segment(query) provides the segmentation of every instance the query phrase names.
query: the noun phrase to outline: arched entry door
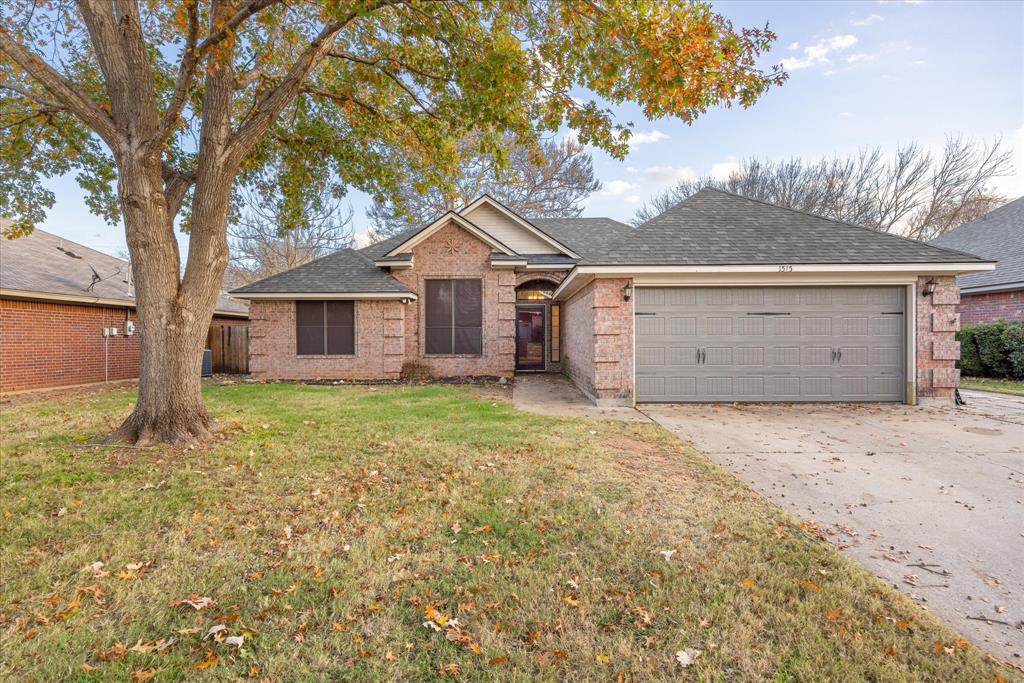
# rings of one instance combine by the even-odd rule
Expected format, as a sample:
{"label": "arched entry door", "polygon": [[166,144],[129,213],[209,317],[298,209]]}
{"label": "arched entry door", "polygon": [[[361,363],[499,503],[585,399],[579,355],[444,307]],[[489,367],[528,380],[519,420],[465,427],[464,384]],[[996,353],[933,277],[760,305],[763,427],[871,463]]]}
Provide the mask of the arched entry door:
{"label": "arched entry door", "polygon": [[542,371],[546,369],[549,356],[548,341],[550,302],[554,287],[552,283],[540,280],[522,283],[516,290],[516,369],[522,371]]}

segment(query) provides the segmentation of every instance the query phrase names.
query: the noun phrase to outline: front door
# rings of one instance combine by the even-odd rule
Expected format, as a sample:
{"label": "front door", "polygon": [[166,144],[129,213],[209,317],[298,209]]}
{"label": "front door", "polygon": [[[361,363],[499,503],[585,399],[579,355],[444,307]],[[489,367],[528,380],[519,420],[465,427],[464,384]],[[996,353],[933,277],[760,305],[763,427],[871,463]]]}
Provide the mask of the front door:
{"label": "front door", "polygon": [[517,306],[516,313],[516,370],[545,370],[545,306]]}

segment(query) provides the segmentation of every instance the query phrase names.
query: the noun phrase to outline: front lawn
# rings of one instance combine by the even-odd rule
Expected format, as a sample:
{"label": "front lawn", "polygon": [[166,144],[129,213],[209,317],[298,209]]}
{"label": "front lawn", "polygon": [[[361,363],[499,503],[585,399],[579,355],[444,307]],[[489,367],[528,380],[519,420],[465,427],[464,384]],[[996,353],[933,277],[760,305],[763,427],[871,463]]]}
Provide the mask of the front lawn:
{"label": "front lawn", "polygon": [[819,539],[813,527],[801,525],[653,425],[558,419],[521,413],[477,387],[208,386],[207,402],[219,422],[221,441],[199,450],[109,448],[92,444],[129,411],[133,395],[128,389],[2,407],[2,584],[0,588],[0,678],[7,680],[174,680],[182,678],[296,680],[625,680],[691,678],[703,680],[1010,680],[1018,677]]}
{"label": "front lawn", "polygon": [[1002,393],[1020,396],[1024,396],[1024,381],[1018,381],[1002,379],[963,376],[960,381],[960,388],[964,389]]}

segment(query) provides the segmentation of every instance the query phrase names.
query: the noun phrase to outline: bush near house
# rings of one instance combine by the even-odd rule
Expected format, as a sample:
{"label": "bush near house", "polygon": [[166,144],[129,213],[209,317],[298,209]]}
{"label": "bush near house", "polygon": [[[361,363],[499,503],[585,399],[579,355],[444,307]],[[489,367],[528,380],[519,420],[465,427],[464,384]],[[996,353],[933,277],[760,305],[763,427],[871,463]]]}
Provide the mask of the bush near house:
{"label": "bush near house", "polygon": [[961,356],[958,365],[964,375],[972,376],[1024,378],[1024,323],[1017,322],[999,321],[1000,322],[963,325],[957,336],[961,346]]}

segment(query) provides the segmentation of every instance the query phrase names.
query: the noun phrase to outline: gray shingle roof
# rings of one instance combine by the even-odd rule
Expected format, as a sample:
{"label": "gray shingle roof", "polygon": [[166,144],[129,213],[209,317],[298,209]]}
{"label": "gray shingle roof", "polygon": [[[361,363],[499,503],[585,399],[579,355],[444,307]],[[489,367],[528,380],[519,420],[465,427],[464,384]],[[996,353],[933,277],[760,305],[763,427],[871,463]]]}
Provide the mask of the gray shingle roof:
{"label": "gray shingle roof", "polygon": [[735,265],[794,263],[851,264],[976,262],[986,260],[971,254],[940,248],[912,240],[750,199],[717,189],[705,188],[639,227],[631,235],[608,246],[601,255],[584,259],[583,264],[604,265]]}
{"label": "gray shingle roof", "polygon": [[422,226],[408,229],[392,237],[377,243],[356,250],[360,253],[366,256],[372,260],[378,259],[382,257],[395,247],[401,244],[408,239],[421,230]]}
{"label": "gray shingle roof", "polygon": [[[122,259],[111,256],[37,228],[31,234],[11,240],[0,237],[0,288],[34,293],[41,296],[46,294],[92,298],[121,302],[128,306],[134,305],[134,295],[127,279],[130,264]],[[221,293],[216,305],[217,312],[242,316],[248,314],[248,306],[243,302]],[[92,277],[91,265],[103,280],[89,288]]]}
{"label": "gray shingle roof", "polygon": [[369,256],[354,249],[343,249],[295,268],[233,290],[232,294],[244,297],[249,294],[284,293],[322,293],[326,294],[355,293],[411,293],[408,289],[375,265]]}
{"label": "gray shingle roof", "polygon": [[574,217],[576,218],[530,219],[530,223],[586,259],[600,258],[605,255],[609,246],[633,233],[632,227],[609,218]]}
{"label": "gray shingle roof", "polygon": [[1024,197],[1021,197],[973,221],[967,223],[933,240],[931,244],[943,247],[964,250],[998,261],[995,270],[969,274],[958,277],[958,284],[964,289],[1024,286]]}

